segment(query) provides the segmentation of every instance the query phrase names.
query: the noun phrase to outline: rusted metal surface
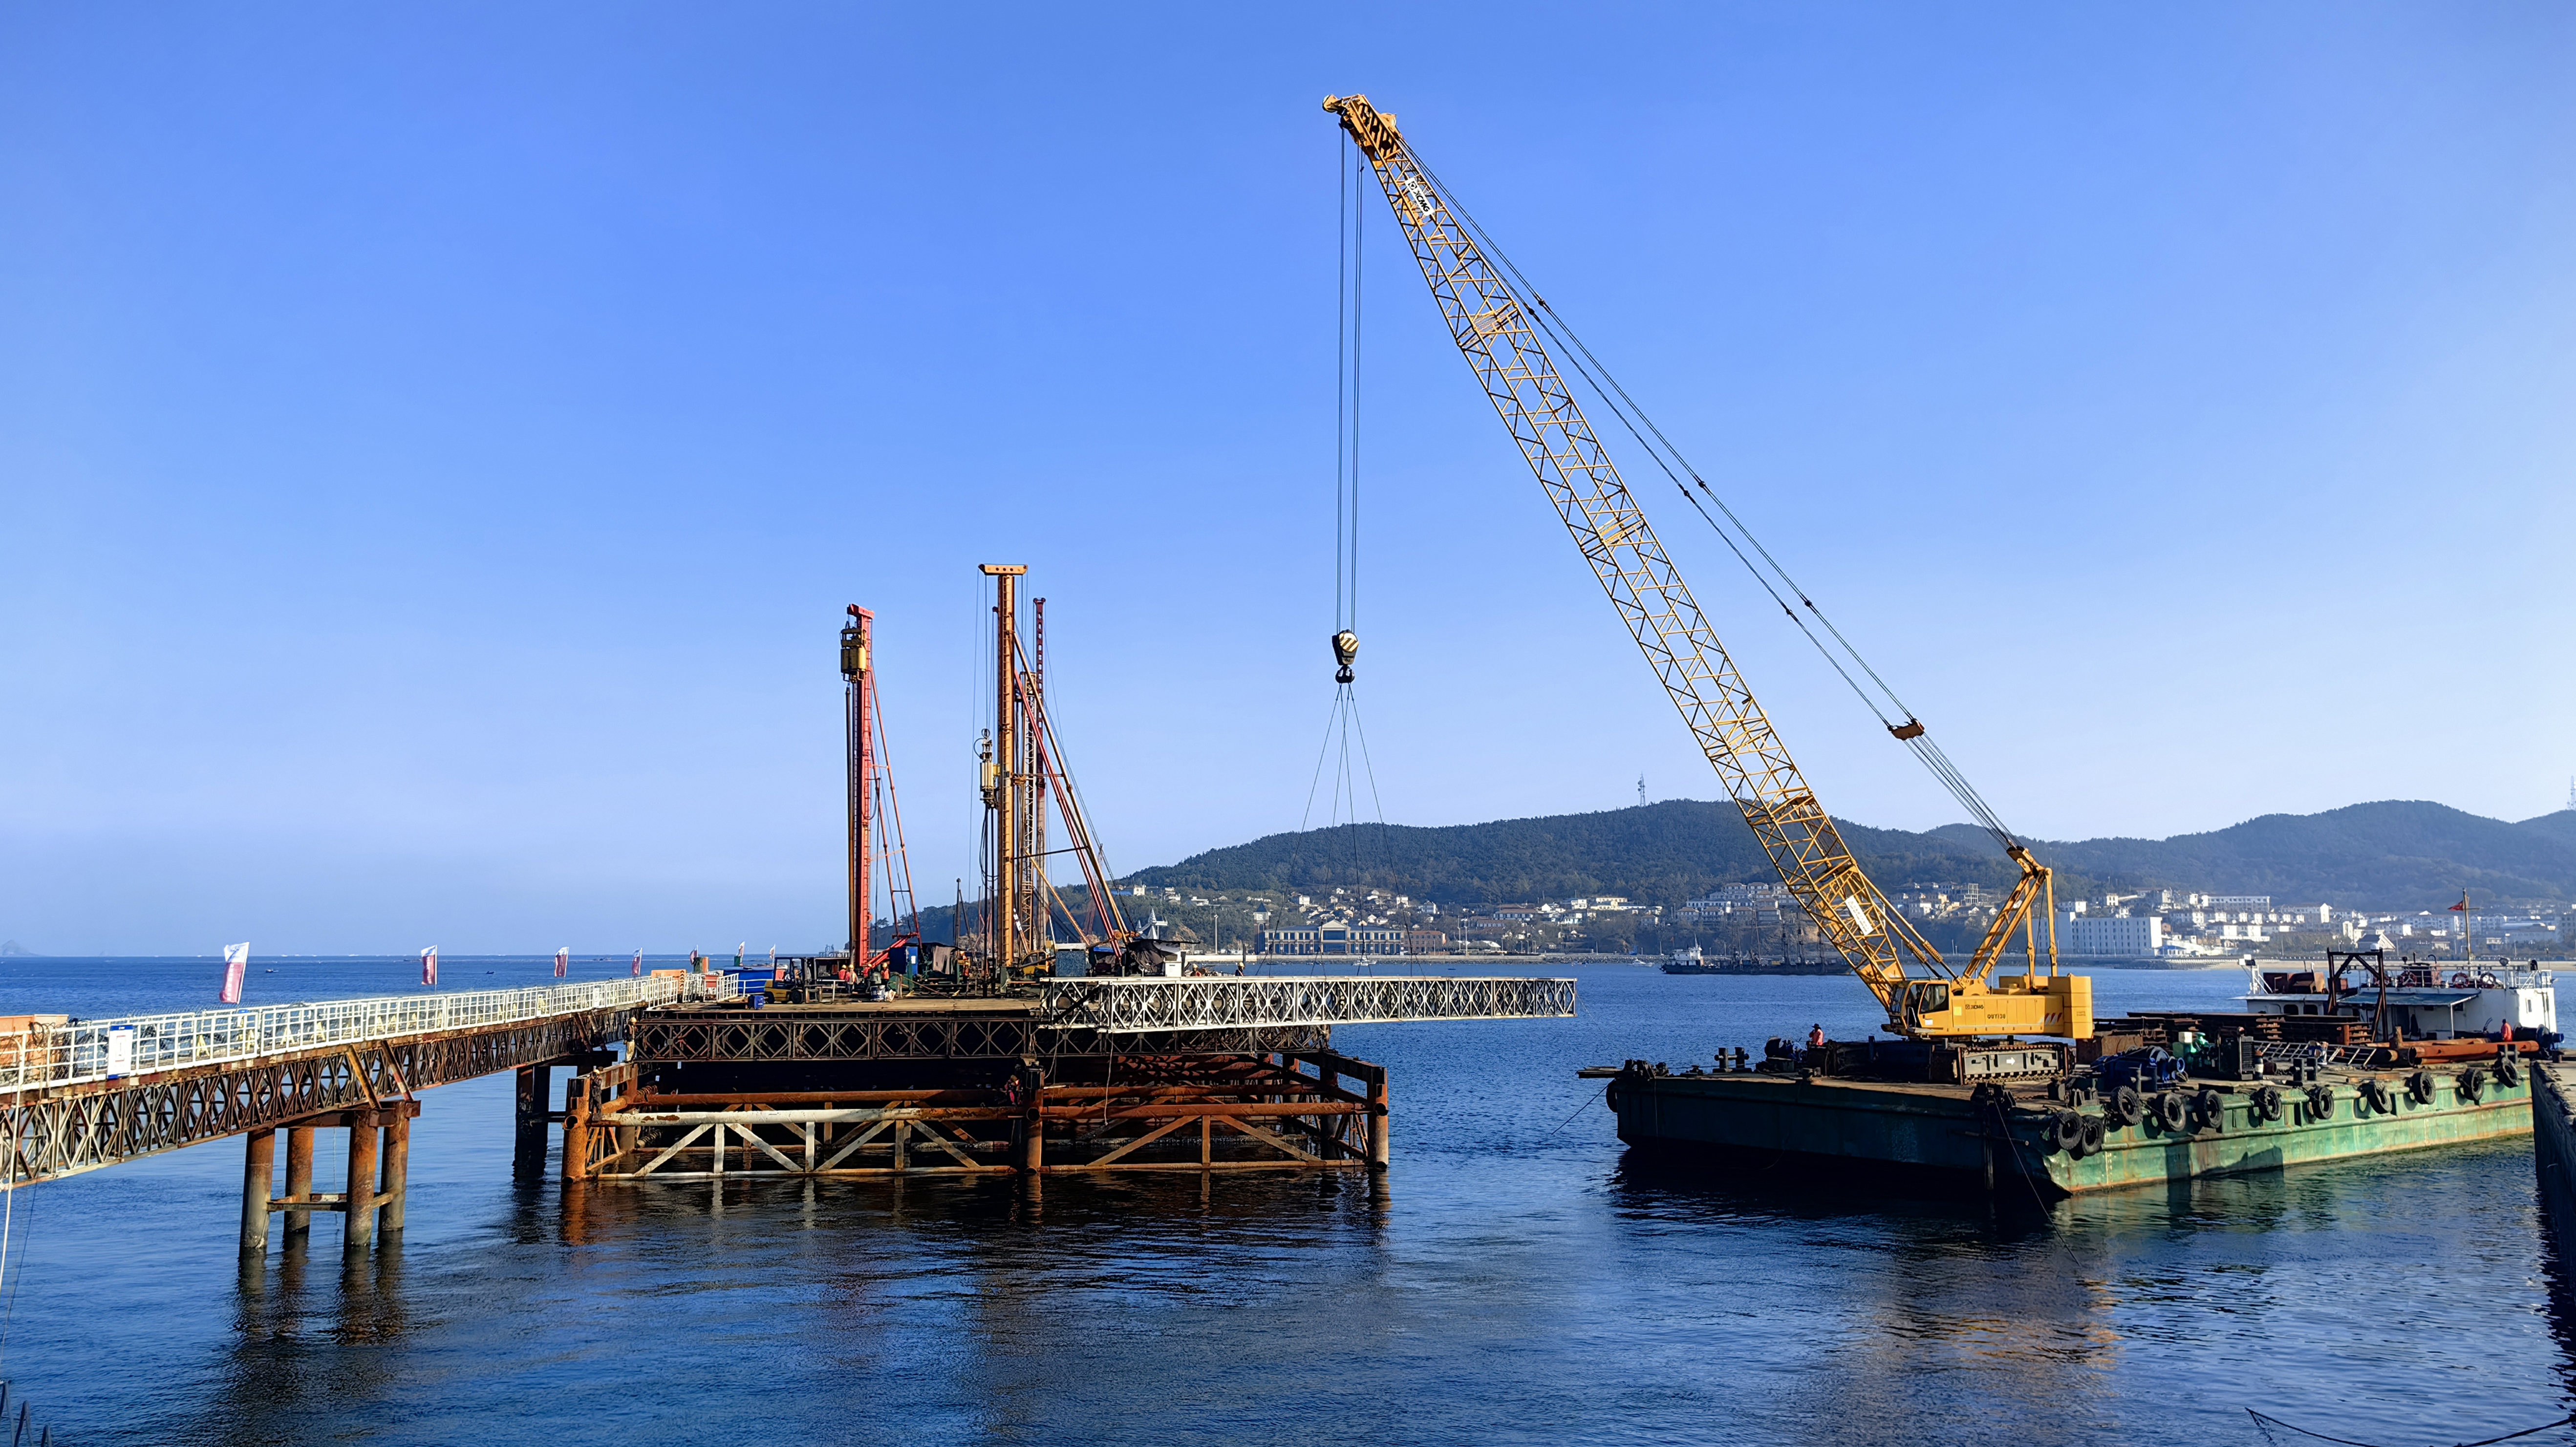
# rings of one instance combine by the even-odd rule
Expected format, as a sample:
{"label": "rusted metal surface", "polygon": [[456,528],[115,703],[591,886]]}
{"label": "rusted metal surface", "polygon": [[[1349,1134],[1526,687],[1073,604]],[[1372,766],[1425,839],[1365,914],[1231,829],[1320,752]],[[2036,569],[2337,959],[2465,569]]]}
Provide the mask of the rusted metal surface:
{"label": "rusted metal surface", "polygon": [[246,1255],[264,1254],[268,1245],[276,1137],[273,1130],[251,1132],[245,1138],[244,1188],[239,1243],[241,1252]]}
{"label": "rusted metal surface", "polygon": [[355,1112],[348,1126],[346,1186],[344,1193],[344,1251],[365,1251],[373,1245],[380,1189],[380,1124],[373,1112]]}
{"label": "rusted metal surface", "polygon": [[1329,1025],[1238,1026],[1110,1037],[1084,1027],[1055,1025],[1023,1006],[977,1012],[948,1008],[933,1010],[796,1008],[754,1011],[743,1009],[664,1009],[644,1013],[636,1021],[628,1053],[639,1061],[744,1063],[921,1060],[1017,1061],[1026,1058],[1104,1057],[1129,1052],[1214,1054],[1316,1049],[1329,1045]]}
{"label": "rusted metal surface", "polygon": [[[14,1156],[18,1180],[35,1181],[57,1178],[252,1130],[276,1127],[334,1110],[367,1108],[405,1093],[532,1063],[558,1060],[595,1050],[624,1034],[631,1011],[599,1010],[542,1020],[315,1050],[309,1054],[237,1064],[199,1066],[57,1088],[0,1094],[0,1151]],[[309,1173],[309,1138],[302,1148]],[[290,1174],[296,1146],[290,1139]],[[290,1237],[300,1228],[291,1216]]]}
{"label": "rusted metal surface", "polygon": [[380,1236],[399,1236],[405,1228],[407,1217],[408,1154],[411,1111],[396,1111],[386,1128],[383,1161],[383,1204],[380,1209],[378,1227]]}
{"label": "rusted metal surface", "polygon": [[657,976],[521,990],[437,993],[101,1019],[37,1028],[0,1037],[0,1092],[63,1088],[108,1083],[112,1053],[120,1050],[130,1059],[121,1075],[138,1076],[272,1059],[302,1058],[337,1047],[369,1048],[390,1040],[445,1039],[607,1012],[625,1013],[690,997],[731,995],[738,987],[732,976]]}
{"label": "rusted metal surface", "polygon": [[[245,1259],[263,1256],[269,1240],[269,1214],[284,1211],[290,1223],[287,1242],[290,1251],[308,1241],[311,1212],[349,1212],[353,1198],[364,1212],[372,1211],[376,1234],[399,1233],[404,1227],[409,1124],[420,1108],[416,1101],[394,1101],[379,1109],[333,1111],[305,1118],[289,1129],[287,1180],[283,1193],[272,1190],[277,1131],[257,1130],[245,1134],[245,1163],[240,1245]],[[314,1130],[344,1127],[352,1132],[349,1181],[367,1181],[367,1188],[316,1194],[312,1186],[312,1143]],[[354,1248],[367,1244],[367,1222],[353,1218],[347,1244]]]}
{"label": "rusted metal surface", "polygon": [[1321,1050],[1292,1054],[1134,1056],[1101,1062],[1096,1073],[1054,1083],[1034,1068],[1013,1067],[995,1087],[696,1093],[656,1091],[632,1064],[576,1076],[565,1114],[568,1179],[616,1181],[995,1174],[1021,1177],[1130,1170],[1364,1169],[1384,1165],[1385,1069]]}
{"label": "rusted metal surface", "polygon": [[1179,978],[1079,978],[1048,981],[1040,1004],[1049,1029],[1117,1035],[1329,1027],[1340,1024],[1492,1019],[1570,1018],[1575,1015],[1576,981],[1562,978],[1411,976],[1223,976]]}
{"label": "rusted metal surface", "polygon": [[[308,1200],[313,1194],[313,1162],[314,1126],[303,1125],[288,1128],[289,1143],[284,1200]],[[290,1208],[285,1211],[285,1243],[289,1250],[303,1245],[309,1240],[310,1215],[308,1210]]]}

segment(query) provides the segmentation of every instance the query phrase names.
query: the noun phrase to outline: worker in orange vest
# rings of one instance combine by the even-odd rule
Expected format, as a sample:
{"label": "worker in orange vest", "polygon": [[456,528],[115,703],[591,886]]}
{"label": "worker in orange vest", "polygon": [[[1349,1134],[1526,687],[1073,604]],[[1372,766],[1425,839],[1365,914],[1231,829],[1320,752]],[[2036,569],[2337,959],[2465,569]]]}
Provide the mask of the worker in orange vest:
{"label": "worker in orange vest", "polygon": [[1819,1022],[1812,1027],[1808,1042],[1809,1048],[1820,1050],[1827,1044],[1827,1037]]}

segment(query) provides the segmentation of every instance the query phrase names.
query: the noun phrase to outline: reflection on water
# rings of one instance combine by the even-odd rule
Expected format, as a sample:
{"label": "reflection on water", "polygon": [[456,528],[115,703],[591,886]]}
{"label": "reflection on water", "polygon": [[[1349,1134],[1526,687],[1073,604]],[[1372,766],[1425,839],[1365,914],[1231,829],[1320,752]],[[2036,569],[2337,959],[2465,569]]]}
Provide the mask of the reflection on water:
{"label": "reflection on water", "polygon": [[[1076,1441],[1617,1442],[2252,1441],[2245,1406],[2370,1442],[2457,1441],[2562,1415],[2576,1390],[2562,1271],[2540,1229],[2527,1148],[2519,1141],[2015,1209],[1799,1191],[1767,1178],[1673,1171],[1626,1158],[1578,1065],[1642,1056],[1680,1062],[1811,1024],[1866,1030],[1865,995],[1840,979],[1741,980],[1587,969],[1579,1021],[1346,1030],[1336,1043],[1393,1069],[1397,1168],[1390,1178],[1165,1175],[1048,1181],[1041,1196],[1007,1181],[589,1184],[511,1181],[507,1077],[429,1091],[415,1132],[410,1226],[402,1243],[344,1262],[336,1217],[317,1218],[309,1248],[238,1272],[232,1254],[239,1148],[220,1145],[35,1189],[16,1203],[33,1243],[0,1365],[71,1441],[424,1443]],[[2175,975],[2105,978],[2109,1007],[2201,1000],[2235,981]]]}

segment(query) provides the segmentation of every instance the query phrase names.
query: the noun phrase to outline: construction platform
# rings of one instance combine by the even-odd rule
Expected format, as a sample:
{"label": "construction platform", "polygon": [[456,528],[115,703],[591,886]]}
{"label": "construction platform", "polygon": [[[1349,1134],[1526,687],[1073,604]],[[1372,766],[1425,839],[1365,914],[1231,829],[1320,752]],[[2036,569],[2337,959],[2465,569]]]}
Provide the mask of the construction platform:
{"label": "construction platform", "polygon": [[2532,1130],[2532,1066],[2489,1060],[2452,1068],[2379,1071],[2327,1068],[2305,1083],[2198,1080],[2138,1098],[2138,1118],[2069,1096],[2062,1082],[1917,1083],[1754,1071],[1666,1074],[1640,1064],[1585,1070],[1587,1078],[1606,1078],[1621,1140],[1643,1152],[1762,1170],[1773,1180],[1872,1184],[1943,1194],[2064,1196],[2527,1134]]}
{"label": "construction platform", "polygon": [[563,1121],[562,1173],[569,1180],[621,1181],[815,1177],[1037,1175],[1139,1170],[1383,1169],[1390,1161],[1388,1072],[1330,1049],[1334,1024],[1571,1017],[1575,982],[1555,978],[1269,977],[1058,979],[1027,995],[759,1005],[743,999],[671,1005],[637,1013],[623,1060],[575,1075],[560,1113],[546,1111],[547,1083],[523,1091],[523,1128]]}

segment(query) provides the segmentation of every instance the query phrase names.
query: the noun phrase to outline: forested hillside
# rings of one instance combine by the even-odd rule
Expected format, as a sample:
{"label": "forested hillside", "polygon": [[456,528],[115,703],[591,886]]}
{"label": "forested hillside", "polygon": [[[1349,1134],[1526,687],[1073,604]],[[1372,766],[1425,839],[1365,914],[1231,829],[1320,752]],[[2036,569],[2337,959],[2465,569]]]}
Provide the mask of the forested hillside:
{"label": "forested hillside", "polygon": [[[1647,904],[1675,904],[1718,883],[1771,879],[1770,867],[1731,804],[1671,801],[1623,810],[1435,828],[1363,825],[1269,836],[1135,873],[1136,883],[1208,890],[1315,890],[1362,882],[1454,905],[1618,893]],[[2267,815],[2221,830],[2160,840],[2114,838],[2034,844],[2060,874],[2060,894],[2073,898],[2105,888],[2268,894],[2285,901],[2326,901],[2348,908],[2423,909],[2447,906],[2467,887],[2481,906],[2546,905],[2576,899],[2576,810],[2511,824],[2427,802],[2385,801],[2304,816]],[[1982,832],[1961,824],[1918,834],[1841,822],[1846,840],[1884,888],[1919,882],[2007,884],[2014,872]]]}

